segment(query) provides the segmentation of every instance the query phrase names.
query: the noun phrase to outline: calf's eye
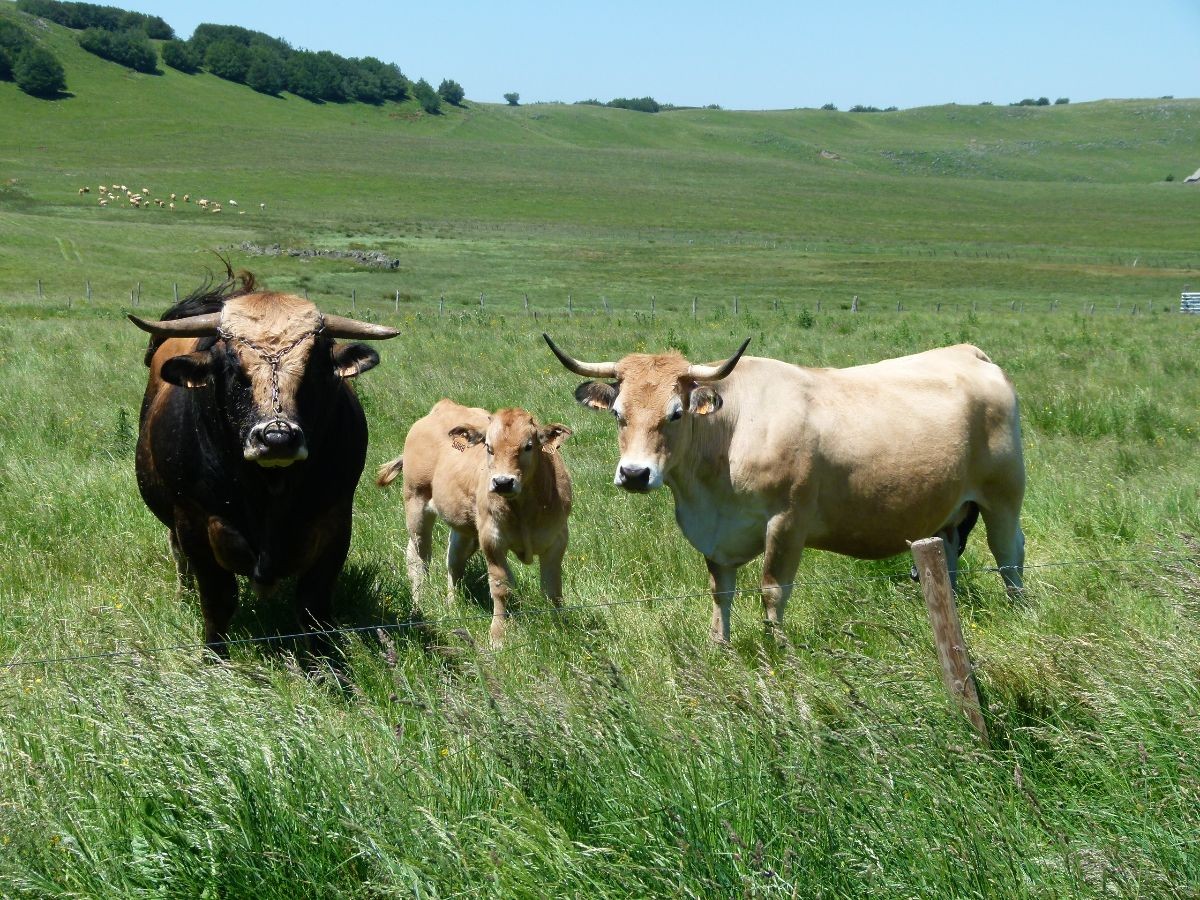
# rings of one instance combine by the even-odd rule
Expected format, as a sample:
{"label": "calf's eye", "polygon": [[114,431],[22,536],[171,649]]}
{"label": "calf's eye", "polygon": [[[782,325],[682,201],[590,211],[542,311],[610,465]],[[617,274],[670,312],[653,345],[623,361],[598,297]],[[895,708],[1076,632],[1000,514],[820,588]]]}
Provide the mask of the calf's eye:
{"label": "calf's eye", "polygon": [[493,447],[489,444],[485,444],[486,453],[490,456],[494,453]]}
{"label": "calf's eye", "polygon": [[670,411],[668,415],[668,421],[676,421],[683,417],[683,411],[681,407],[680,408],[676,408]]}

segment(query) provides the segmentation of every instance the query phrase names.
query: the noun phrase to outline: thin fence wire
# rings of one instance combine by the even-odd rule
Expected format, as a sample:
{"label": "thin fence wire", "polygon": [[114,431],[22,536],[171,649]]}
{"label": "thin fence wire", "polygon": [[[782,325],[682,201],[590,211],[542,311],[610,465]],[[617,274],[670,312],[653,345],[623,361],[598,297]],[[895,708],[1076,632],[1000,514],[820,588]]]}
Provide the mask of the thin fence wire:
{"label": "thin fence wire", "polygon": [[[125,657],[152,656],[165,653],[205,650],[217,651],[242,646],[294,642],[316,638],[358,635],[376,632],[386,633],[475,624],[492,620],[492,614],[479,613],[378,623],[229,639],[216,642],[191,642],[153,647],[133,647],[128,649],[21,660],[11,660],[0,665],[3,670],[94,661]],[[1065,560],[1020,566],[971,567],[957,570],[958,577],[970,577],[982,573],[1000,573],[1019,569],[1023,571],[1085,567],[1106,567],[1109,572],[1128,574],[1113,566],[1131,564],[1153,566],[1170,561],[1196,562],[1195,554],[1184,553],[1162,553],[1154,551],[1148,556]],[[545,615],[561,615],[633,605],[652,605],[714,596],[710,590],[674,594],[598,600],[568,605],[517,609],[509,617],[515,620]],[[870,575],[848,574],[841,576],[809,576],[778,587],[788,589],[820,584],[844,585],[861,582],[882,582],[906,583],[912,580],[908,572]],[[762,593],[759,585],[719,592],[719,597]]]}

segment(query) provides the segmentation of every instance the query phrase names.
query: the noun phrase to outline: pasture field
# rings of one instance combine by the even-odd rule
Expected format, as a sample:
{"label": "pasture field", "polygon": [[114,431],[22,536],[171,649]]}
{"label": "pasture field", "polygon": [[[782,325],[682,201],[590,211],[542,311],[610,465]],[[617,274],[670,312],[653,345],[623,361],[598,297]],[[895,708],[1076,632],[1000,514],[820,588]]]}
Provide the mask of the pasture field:
{"label": "pasture field", "polygon": [[[1183,285],[1200,283],[1195,231],[1200,191],[1176,181],[1200,165],[1200,100],[1112,101],[1047,108],[947,107],[882,114],[690,110],[657,115],[544,103],[515,109],[474,103],[432,119],[406,106],[315,106],[293,97],[269,98],[206,75],[137,75],[81,52],[63,28],[36,32],[63,59],[72,96],[49,104],[0,84],[0,895],[17,897],[754,896],[803,897],[1196,897],[1200,892],[1200,487],[1200,319],[1172,313]],[[580,358],[675,346],[697,361],[723,358],[749,335],[752,353],[823,367],[851,365],[965,340],[978,344],[1011,375],[1021,396],[1027,461],[1027,596],[1006,599],[979,530],[970,544],[959,602],[990,714],[991,746],[981,747],[947,701],[907,558],[866,563],[814,552],[802,564],[781,650],[761,637],[754,564],[742,571],[729,650],[709,647],[705,567],[675,528],[669,495],[625,496],[610,484],[617,448],[612,420],[575,405],[574,385],[539,339],[543,329]],[[203,661],[196,597],[178,594],[164,531],[138,497],[132,466],[146,337],[124,319],[132,286],[142,283],[141,315],[158,313],[217,263],[210,251],[241,244],[379,250],[400,260],[398,270],[225,251],[276,289],[306,291],[328,311],[384,320],[405,333],[378,347],[384,362],[358,381],[372,436],[338,608],[347,632],[331,665],[310,672],[294,644],[251,640],[294,630],[286,602],[243,598],[230,665]],[[473,596],[413,605],[404,573],[400,492],[372,486],[373,468],[399,452],[406,428],[442,395],[488,407],[518,403],[575,431],[564,447],[577,493],[561,617],[538,594],[536,572],[515,564],[522,603],[503,651],[488,649],[483,564],[475,560]],[[244,214],[97,207],[98,183],[237,200]]]}
{"label": "pasture field", "polygon": [[[466,599],[427,602],[418,628],[404,575],[399,491],[360,488],[353,550],[338,596],[344,625],[399,624],[380,640],[372,630],[346,637],[336,673],[302,674],[288,645],[237,646],[229,667],[202,663],[196,599],[178,596],[163,530],[142,506],[133,478],[132,439],[142,382],[140,333],[109,316],[11,314],[1,327],[0,464],[0,659],[10,663],[0,678],[0,877],[10,896],[388,896],[398,894],[777,896],[1193,896],[1200,883],[1200,756],[1197,745],[1200,657],[1200,475],[1195,465],[1197,320],[1171,315],[837,313],[769,314],[553,319],[550,331],[572,352],[597,357],[672,343],[698,359],[720,358],[748,334],[755,352],[822,365],[847,365],[954,340],[976,341],[1009,371],[1022,395],[1030,487],[1024,520],[1028,541],[1028,597],[1012,603],[991,571],[967,575],[959,603],[991,713],[992,747],[980,748],[948,705],[907,558],[869,564],[813,552],[804,563],[786,627],[790,651],[763,641],[754,594],[736,600],[731,651],[708,647],[704,565],[675,529],[668,495],[626,496],[610,485],[616,445],[611,419],[574,405],[574,383],[540,343],[539,321],[477,314],[402,317],[403,336],[380,347],[384,364],[359,380],[372,434],[367,473],[399,450],[406,427],[442,394],[493,407],[518,399],[541,416],[576,429],[564,450],[577,485],[565,602],[580,609],[552,619],[533,570],[516,565],[522,609],[501,652],[486,649],[489,609]],[[245,638],[292,630],[286,608],[246,598],[234,627]],[[965,558],[973,570],[993,565],[978,534]],[[483,564],[475,560],[476,594],[485,597]],[[752,588],[759,567],[749,565],[738,586]]]}

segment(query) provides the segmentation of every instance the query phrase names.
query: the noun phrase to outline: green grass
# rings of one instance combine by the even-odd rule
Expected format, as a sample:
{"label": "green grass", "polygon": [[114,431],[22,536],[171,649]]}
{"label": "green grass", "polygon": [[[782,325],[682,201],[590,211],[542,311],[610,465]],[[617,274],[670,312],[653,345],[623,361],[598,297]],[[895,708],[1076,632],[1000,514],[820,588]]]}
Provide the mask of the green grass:
{"label": "green grass", "polygon": [[[588,107],[475,105],[432,119],[405,107],[335,107],[264,97],[205,75],[136,76],[77,50],[62,28],[37,31],[64,59],[72,98],[48,104],[1,87],[0,133],[0,663],[29,663],[0,670],[0,896],[572,896],[1195,897],[1199,889],[1200,472],[1194,464],[1200,413],[1196,318],[1165,314],[1195,271],[1196,189],[1160,179],[1196,168],[1198,101],[1123,101],[1033,109],[947,107],[890,114],[682,112],[654,116]],[[399,495],[364,482],[356,503],[354,544],[336,604],[344,625],[399,624],[345,639],[333,669],[304,673],[287,645],[243,644],[228,667],[202,662],[197,598],[177,593],[164,532],[137,497],[132,455],[145,337],[123,319],[132,286],[143,283],[142,312],[157,312],[215,262],[209,250],[242,242],[383,250],[403,260],[399,272],[378,272],[336,261],[230,255],[280,289],[306,290],[327,309],[383,319],[403,329],[358,387],[372,427],[367,472],[399,451],[406,428],[442,395],[489,407],[518,403],[576,430],[564,449],[577,492],[565,573],[569,615],[554,619],[531,571],[516,565],[521,608],[503,652],[487,650],[488,611],[466,598],[426,603],[427,627],[412,628]],[[544,329],[582,358],[676,345],[695,360],[719,359],[751,335],[752,352],[812,365],[850,365],[964,340],[979,344],[1010,373],[1021,395],[1028,467],[1028,597],[1014,604],[990,571],[964,575],[959,608],[990,711],[991,747],[979,747],[944,695],[920,598],[903,558],[868,564],[817,552],[806,557],[787,618],[788,651],[763,641],[753,594],[736,600],[730,651],[708,647],[704,565],[676,530],[668,496],[625,496],[610,485],[617,448],[611,418],[584,412],[538,334]],[[75,188],[113,182],[241,201],[246,216],[99,208]],[[292,628],[286,602],[258,603],[247,594],[234,629],[247,639]],[[977,534],[965,559],[974,570],[994,564]],[[745,568],[738,586],[754,586],[758,564]]]}

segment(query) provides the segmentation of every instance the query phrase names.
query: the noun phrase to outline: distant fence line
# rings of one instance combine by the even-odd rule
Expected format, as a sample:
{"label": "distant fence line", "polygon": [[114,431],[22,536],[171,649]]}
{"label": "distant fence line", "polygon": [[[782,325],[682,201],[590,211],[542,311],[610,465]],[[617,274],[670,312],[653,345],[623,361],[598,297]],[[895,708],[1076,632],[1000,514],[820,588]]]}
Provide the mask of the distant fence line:
{"label": "distant fence line", "polygon": [[[348,304],[353,315],[414,312],[444,317],[486,313],[529,317],[533,319],[582,316],[689,316],[694,319],[728,316],[775,314],[862,313],[919,311],[939,313],[946,312],[1077,313],[1082,315],[1111,314],[1134,316],[1173,312],[1171,300],[1151,298],[1144,301],[1111,300],[1062,302],[1058,299],[1032,302],[1020,298],[1009,301],[957,301],[885,299],[853,295],[848,299],[747,298],[737,294],[719,297],[694,294],[689,298],[673,297],[664,304],[652,293],[638,304],[627,299],[615,304],[603,293],[590,302],[577,303],[573,292],[549,302],[532,302],[527,291],[516,300],[511,293],[497,297],[485,291],[467,298],[442,294],[436,299],[403,297],[398,289],[391,297],[375,295],[360,301],[356,287],[347,295],[322,294],[314,299],[333,304]],[[78,302],[92,303],[94,294],[90,280],[86,280],[78,297],[64,291],[51,296],[41,279],[37,279],[35,293],[37,302],[73,309]],[[1200,293],[1182,292],[1178,312],[1200,312]],[[127,306],[138,309],[144,302],[141,281],[130,286]],[[178,283],[173,283],[171,300],[156,301],[161,303],[178,302],[180,296]],[[123,304],[126,296],[122,293],[115,299]],[[308,300],[306,287],[299,292]]]}

